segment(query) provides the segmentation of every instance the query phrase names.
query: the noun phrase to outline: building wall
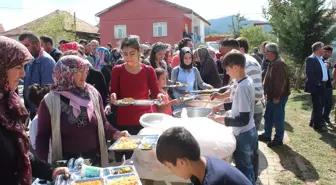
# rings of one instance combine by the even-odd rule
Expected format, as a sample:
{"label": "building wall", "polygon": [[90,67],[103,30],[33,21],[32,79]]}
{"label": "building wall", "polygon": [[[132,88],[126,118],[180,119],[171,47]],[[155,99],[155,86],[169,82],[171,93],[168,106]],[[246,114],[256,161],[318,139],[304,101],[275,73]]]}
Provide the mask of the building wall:
{"label": "building wall", "polygon": [[[189,22],[183,17],[184,12],[182,10],[175,7],[169,6],[165,3],[159,2],[156,0],[127,0],[129,1],[104,13],[100,17],[100,35],[101,45],[106,45],[109,41],[115,47],[120,39],[114,38],[114,25],[126,25],[127,29],[127,35],[134,34],[139,36],[142,43],[148,42],[153,43],[159,41],[174,44],[178,42],[182,38],[183,34],[184,26],[184,22]],[[167,22],[167,37],[153,37],[153,23],[157,22]],[[189,24],[191,28],[191,20]]]}

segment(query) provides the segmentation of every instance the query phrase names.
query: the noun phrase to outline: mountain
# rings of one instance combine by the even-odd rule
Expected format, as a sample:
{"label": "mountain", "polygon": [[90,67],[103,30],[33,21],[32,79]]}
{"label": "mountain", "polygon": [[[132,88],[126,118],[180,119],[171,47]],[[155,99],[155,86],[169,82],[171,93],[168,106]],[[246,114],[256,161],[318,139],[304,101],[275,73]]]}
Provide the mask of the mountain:
{"label": "mountain", "polygon": [[[216,19],[211,19],[208,21],[212,24],[211,25],[210,27],[207,27],[205,31],[206,35],[213,34],[225,34],[230,33],[230,29],[229,27],[232,23],[232,17],[234,16],[227,16],[225,17],[224,17]],[[254,23],[263,23],[266,21],[252,20],[248,20],[242,23],[248,27],[251,26],[253,26]],[[265,28],[268,32],[272,30],[271,26],[267,25],[264,25]]]}

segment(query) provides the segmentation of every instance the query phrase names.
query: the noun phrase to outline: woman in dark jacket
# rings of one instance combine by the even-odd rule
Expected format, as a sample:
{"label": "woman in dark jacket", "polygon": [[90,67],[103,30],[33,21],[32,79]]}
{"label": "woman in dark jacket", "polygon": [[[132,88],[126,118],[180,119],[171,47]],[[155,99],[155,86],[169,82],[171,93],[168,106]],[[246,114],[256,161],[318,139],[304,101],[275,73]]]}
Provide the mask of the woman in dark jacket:
{"label": "woman in dark jacket", "polygon": [[29,114],[21,100],[20,96],[14,91],[16,90],[20,80],[25,75],[24,66],[27,62],[33,58],[26,47],[14,40],[6,37],[0,36],[0,119],[0,174],[1,184],[12,185],[31,185],[32,176],[52,181],[58,175],[64,173],[68,173],[66,168],[53,169],[51,165],[33,156],[29,151],[29,141],[24,129],[24,123]]}
{"label": "woman in dark jacket", "polygon": [[212,85],[215,88],[220,88],[222,85],[222,83],[218,72],[217,65],[213,58],[211,57],[209,52],[207,48],[200,48],[195,51],[195,55],[196,59],[200,62],[200,71],[201,77],[205,83]]}

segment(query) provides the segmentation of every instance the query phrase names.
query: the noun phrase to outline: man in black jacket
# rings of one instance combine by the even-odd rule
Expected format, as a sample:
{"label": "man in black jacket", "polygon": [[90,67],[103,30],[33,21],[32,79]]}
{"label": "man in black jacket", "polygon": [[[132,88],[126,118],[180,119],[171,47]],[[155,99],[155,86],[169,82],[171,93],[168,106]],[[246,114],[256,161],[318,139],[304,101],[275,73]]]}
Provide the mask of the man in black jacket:
{"label": "man in black jacket", "polygon": [[326,83],[326,87],[324,96],[325,96],[324,106],[323,111],[323,120],[330,125],[331,123],[330,118],[330,114],[333,102],[332,98],[333,94],[332,81],[332,68],[331,63],[329,60],[333,51],[333,48],[330,46],[324,46],[324,50],[323,59],[324,62],[327,67],[328,76],[328,80]]}
{"label": "man in black jacket", "polygon": [[313,54],[306,59],[305,64],[307,78],[305,84],[305,92],[310,93],[312,98],[313,108],[311,116],[310,125],[312,127],[319,132],[326,132],[327,130],[325,126],[325,123],[323,119],[322,114],[324,103],[324,95],[326,87],[326,84],[328,80],[328,73],[322,57],[324,44],[321,42],[317,42],[312,45]]}

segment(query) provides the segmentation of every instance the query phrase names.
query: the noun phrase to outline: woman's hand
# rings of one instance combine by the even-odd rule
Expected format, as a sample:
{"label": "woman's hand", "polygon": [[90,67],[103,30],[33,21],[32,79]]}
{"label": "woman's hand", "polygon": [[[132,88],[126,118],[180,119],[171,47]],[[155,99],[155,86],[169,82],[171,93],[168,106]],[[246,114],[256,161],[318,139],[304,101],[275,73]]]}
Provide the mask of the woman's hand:
{"label": "woman's hand", "polygon": [[163,101],[165,96],[164,94],[160,93],[159,93],[157,97],[159,101]]}
{"label": "woman's hand", "polygon": [[69,169],[66,167],[62,167],[54,169],[52,176],[53,181],[54,180],[58,177],[56,176],[63,175],[67,178],[71,177],[70,176]]}
{"label": "woman's hand", "polygon": [[116,93],[112,93],[110,96],[110,103],[114,105],[116,105],[117,97],[116,98]]}
{"label": "woman's hand", "polygon": [[112,113],[111,106],[109,105],[108,104],[105,108],[105,112],[104,110],[105,114],[106,115],[107,115],[111,113]]}
{"label": "woman's hand", "polygon": [[113,135],[113,139],[116,140],[122,137],[128,137],[131,135],[127,132],[129,131],[118,131]]}

